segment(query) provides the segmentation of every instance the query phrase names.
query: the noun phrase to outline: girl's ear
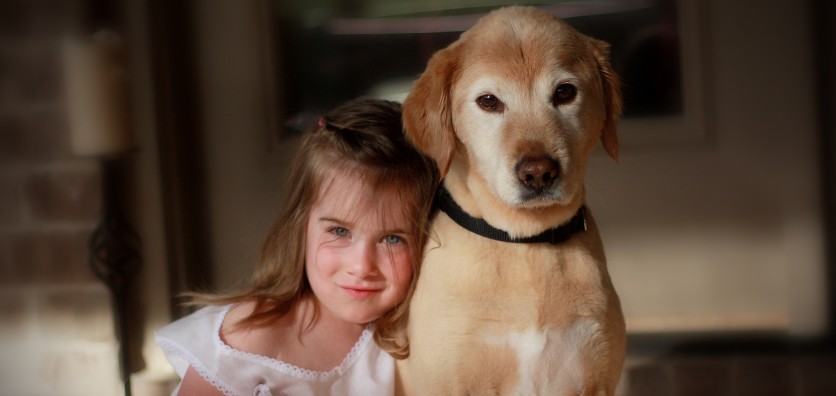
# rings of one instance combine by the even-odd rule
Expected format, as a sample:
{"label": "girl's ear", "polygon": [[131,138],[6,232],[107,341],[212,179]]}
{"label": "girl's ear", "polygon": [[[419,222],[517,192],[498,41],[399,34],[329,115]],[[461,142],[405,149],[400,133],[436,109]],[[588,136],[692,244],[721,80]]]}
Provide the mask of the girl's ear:
{"label": "girl's ear", "polygon": [[598,64],[598,71],[602,82],[604,99],[606,103],[606,113],[607,117],[601,135],[602,144],[605,150],[613,159],[617,160],[619,146],[617,134],[617,125],[622,113],[622,98],[619,78],[613,70],[609,60],[609,44],[599,40],[591,39],[595,53],[595,57]]}
{"label": "girl's ear", "polygon": [[403,119],[406,136],[417,148],[435,160],[442,178],[447,174],[452,158],[456,143],[456,137],[453,129],[450,96],[454,73],[457,67],[455,46],[435,52],[431,58],[425,71],[415,83],[403,104]]}

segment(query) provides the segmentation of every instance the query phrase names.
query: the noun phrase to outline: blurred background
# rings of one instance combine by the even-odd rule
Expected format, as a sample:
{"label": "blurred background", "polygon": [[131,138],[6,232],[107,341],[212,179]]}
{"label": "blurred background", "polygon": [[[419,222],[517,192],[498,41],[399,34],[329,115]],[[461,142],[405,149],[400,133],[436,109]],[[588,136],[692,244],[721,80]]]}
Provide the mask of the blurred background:
{"label": "blurred background", "polygon": [[342,101],[362,94],[401,100],[434,51],[444,48],[488,10],[507,4],[534,4],[565,19],[581,32],[612,43],[612,63],[623,79],[626,110],[619,132],[622,146],[619,162],[595,152],[588,173],[587,197],[602,231],[612,277],[622,300],[629,332],[629,356],[619,395],[836,395],[836,358],[834,352],[834,192],[836,169],[836,6],[829,1],[615,0],[538,1],[468,0],[191,0],[0,0],[0,395],[112,395],[124,393],[120,367],[128,368],[134,395],[165,395],[177,381],[152,339],[154,330],[187,313],[176,296],[186,290],[228,290],[242,284],[255,264],[264,232],[281,204],[285,171],[302,131],[318,114]]}

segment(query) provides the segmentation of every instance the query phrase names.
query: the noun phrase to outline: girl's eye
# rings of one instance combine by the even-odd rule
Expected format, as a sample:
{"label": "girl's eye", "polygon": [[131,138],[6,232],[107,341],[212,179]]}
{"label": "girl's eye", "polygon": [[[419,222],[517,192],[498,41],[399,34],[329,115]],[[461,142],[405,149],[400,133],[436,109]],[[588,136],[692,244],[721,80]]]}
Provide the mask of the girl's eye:
{"label": "girl's eye", "polygon": [[339,237],[346,237],[349,235],[349,231],[345,228],[341,227],[336,227],[331,229],[331,233]]}
{"label": "girl's eye", "polygon": [[384,238],[385,243],[390,244],[388,245],[393,245],[401,243],[402,240],[401,237],[394,235],[389,235],[385,237]]}

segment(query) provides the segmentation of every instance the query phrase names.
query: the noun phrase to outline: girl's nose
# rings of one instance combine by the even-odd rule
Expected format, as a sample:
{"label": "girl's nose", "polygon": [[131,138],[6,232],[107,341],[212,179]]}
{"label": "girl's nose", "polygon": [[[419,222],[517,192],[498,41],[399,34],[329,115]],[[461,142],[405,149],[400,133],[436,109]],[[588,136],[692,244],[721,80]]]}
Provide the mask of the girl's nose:
{"label": "girl's nose", "polygon": [[352,275],[363,278],[376,275],[378,272],[377,258],[378,254],[376,247],[373,243],[369,243],[363,242],[356,245],[349,264],[348,271]]}

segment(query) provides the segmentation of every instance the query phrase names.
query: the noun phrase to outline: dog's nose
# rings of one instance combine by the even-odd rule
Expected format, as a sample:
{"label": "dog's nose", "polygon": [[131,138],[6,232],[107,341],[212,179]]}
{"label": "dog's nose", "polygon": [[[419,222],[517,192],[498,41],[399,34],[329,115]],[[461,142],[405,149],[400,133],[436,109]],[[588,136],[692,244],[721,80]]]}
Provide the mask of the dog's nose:
{"label": "dog's nose", "polygon": [[554,160],[547,157],[542,157],[538,158],[525,158],[517,165],[517,172],[519,180],[528,187],[534,190],[540,191],[550,187],[558,178],[560,174],[560,165]]}

